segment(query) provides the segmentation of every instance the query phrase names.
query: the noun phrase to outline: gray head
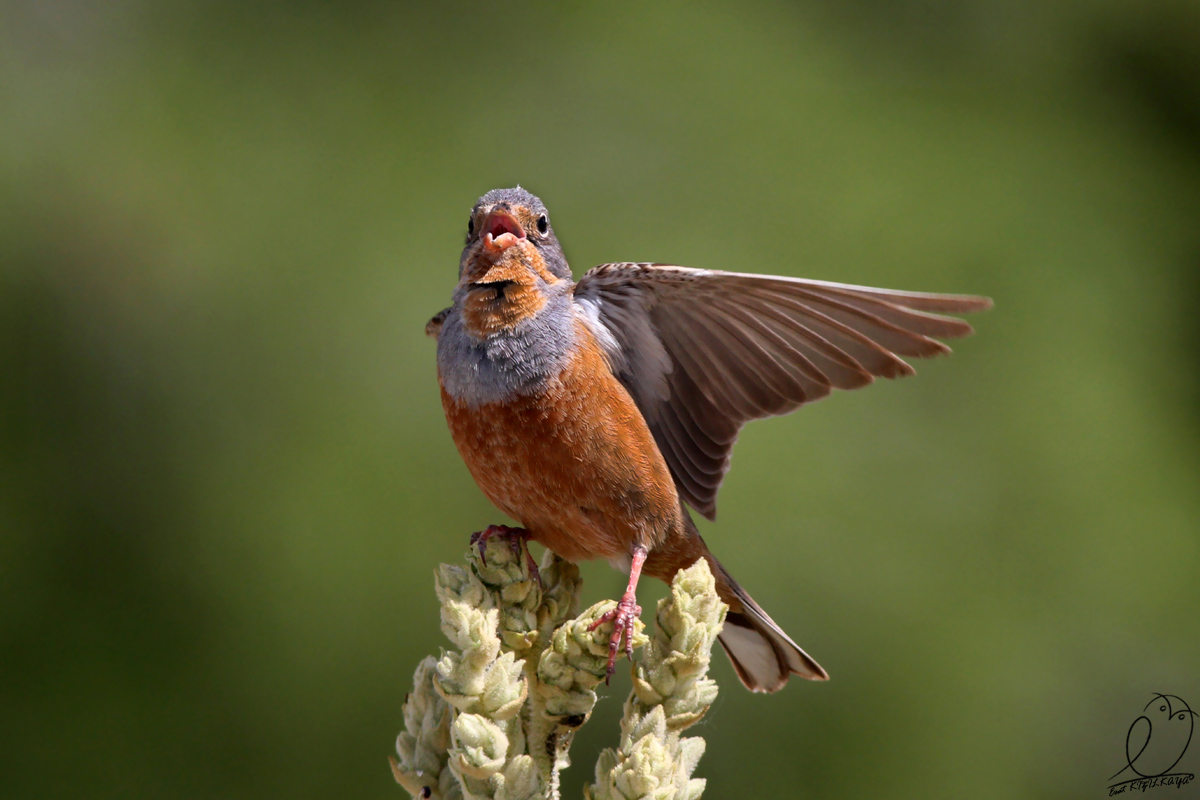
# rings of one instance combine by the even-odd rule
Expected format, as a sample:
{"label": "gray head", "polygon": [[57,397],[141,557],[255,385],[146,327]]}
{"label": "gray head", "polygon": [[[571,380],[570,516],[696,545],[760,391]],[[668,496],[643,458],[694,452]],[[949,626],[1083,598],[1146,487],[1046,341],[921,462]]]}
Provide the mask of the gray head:
{"label": "gray head", "polygon": [[556,278],[569,281],[571,277],[570,269],[550,223],[547,210],[539,198],[519,186],[514,188],[494,189],[481,197],[474,206],[468,224],[466,243],[460,263],[460,280],[470,261],[478,261],[477,255],[502,255],[495,245],[506,232],[515,237],[505,249],[519,244],[524,252],[518,251],[529,260],[535,269],[542,266]]}

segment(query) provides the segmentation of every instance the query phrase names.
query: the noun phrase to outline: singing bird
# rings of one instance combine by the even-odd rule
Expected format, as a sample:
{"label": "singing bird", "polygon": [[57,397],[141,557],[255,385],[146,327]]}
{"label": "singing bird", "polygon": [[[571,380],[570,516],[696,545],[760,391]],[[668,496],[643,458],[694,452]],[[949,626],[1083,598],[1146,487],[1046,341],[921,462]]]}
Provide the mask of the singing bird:
{"label": "singing bird", "polygon": [[611,263],[593,268],[576,283],[541,200],[519,187],[488,191],[471,210],[452,306],[435,315],[425,330],[437,339],[437,365],[443,408],[454,442],[478,486],[498,508],[524,526],[516,531],[571,561],[603,558],[629,575],[628,589],[604,621],[614,622],[608,667],[610,677],[623,639],[628,654],[634,621],[641,613],[635,592],[641,573],[669,582],[678,570],[706,558],[729,610],[720,640],[743,684],[752,691],[775,692],[793,675],[826,681],[828,674],[783,631],[717,561],[696,529],[686,505],[710,520],[738,431],[750,420],[788,413],[837,389],[856,389],[878,377],[897,378],[914,372],[900,356],[929,357],[950,351],[937,339],[969,335],[969,324],[936,312],[963,313],[989,308],[991,301],[983,297],[902,292],[794,278],[726,272],[650,263]]}

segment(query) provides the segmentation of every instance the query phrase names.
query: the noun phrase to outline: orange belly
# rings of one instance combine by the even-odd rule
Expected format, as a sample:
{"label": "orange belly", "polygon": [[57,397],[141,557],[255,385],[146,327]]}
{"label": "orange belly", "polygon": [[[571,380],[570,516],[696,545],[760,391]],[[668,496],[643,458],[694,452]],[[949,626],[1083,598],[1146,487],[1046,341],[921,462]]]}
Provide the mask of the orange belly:
{"label": "orange belly", "polygon": [[561,375],[548,383],[541,392],[499,403],[471,407],[442,391],[442,402],[453,438],[475,481],[494,504],[523,525],[534,539],[564,558],[573,561],[626,556],[636,542],[651,548],[682,529],[682,511],[670,473],[635,403],[609,369],[593,339],[582,329],[580,346]]}

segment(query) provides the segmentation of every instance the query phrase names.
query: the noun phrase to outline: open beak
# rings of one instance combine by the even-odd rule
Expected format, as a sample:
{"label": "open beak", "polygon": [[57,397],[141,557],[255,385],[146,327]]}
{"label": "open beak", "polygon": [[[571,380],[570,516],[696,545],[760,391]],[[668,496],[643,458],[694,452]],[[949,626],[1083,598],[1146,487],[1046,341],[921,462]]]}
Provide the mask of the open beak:
{"label": "open beak", "polygon": [[482,242],[485,250],[492,255],[496,255],[526,239],[526,234],[517,219],[507,208],[495,207],[488,214],[482,226],[483,235]]}

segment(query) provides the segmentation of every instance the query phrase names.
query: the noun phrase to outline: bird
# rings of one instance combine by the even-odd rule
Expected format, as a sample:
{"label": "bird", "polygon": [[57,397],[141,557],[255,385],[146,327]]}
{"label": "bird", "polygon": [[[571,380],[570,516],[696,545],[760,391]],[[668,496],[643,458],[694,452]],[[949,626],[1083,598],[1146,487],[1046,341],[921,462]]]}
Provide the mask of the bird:
{"label": "bird", "polygon": [[642,613],[635,594],[641,574],[669,582],[677,571],[706,558],[728,612],[719,639],[742,683],[753,692],[776,692],[795,674],[810,680],[827,681],[828,673],[784,632],[713,556],[687,510],[715,520],[717,496],[740,429],[750,420],[785,414],[832,393],[915,372],[901,356],[928,357],[950,352],[940,340],[972,333],[967,322],[944,314],[984,310],[992,304],[986,297],[903,292],[803,279],[637,262],[602,264],[575,280],[541,199],[518,186],[485,193],[471,210],[451,306],[431,318],[425,332],[437,340],[437,369],[443,409],[454,442],[469,471],[487,498],[522,528],[488,527],[482,540],[497,532],[536,541],[567,561],[604,559],[630,577],[617,605],[595,624],[613,622],[606,674],[611,678],[622,643],[631,659],[634,622]]}
{"label": "bird", "polygon": [[1166,774],[1178,764],[1186,751],[1192,737],[1196,712],[1192,711],[1187,703],[1178,696],[1155,693],[1151,701],[1146,704],[1141,715],[1133,722],[1127,732],[1126,743],[1126,766],[1108,778],[1113,780],[1129,769],[1140,778],[1152,778]]}

